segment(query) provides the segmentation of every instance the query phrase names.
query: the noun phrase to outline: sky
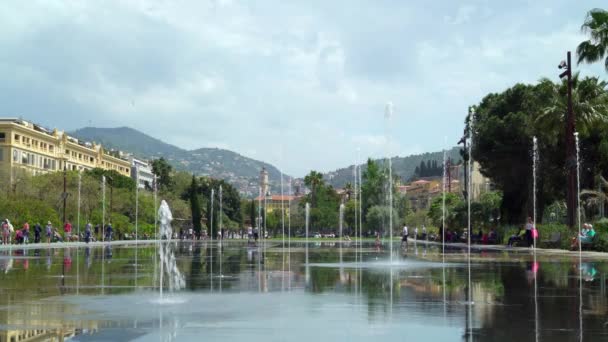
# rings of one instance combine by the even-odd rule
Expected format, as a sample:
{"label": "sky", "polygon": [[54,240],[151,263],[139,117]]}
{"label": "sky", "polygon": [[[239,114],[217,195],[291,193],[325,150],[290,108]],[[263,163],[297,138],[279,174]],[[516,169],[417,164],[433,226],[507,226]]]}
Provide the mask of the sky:
{"label": "sky", "polygon": [[[430,1],[366,0],[239,1],[235,0],[29,1],[9,0],[0,2],[0,117],[20,117],[53,128],[71,130],[86,126],[105,127],[128,126],[182,148],[219,147],[274,164],[287,174],[302,176],[312,169],[324,172],[354,164],[369,156],[406,155],[449,148],[459,140],[468,106],[478,103],[488,93],[501,91],[518,82],[533,83],[545,76],[558,81],[558,63],[586,37],[579,31],[588,10],[603,6],[601,1],[544,0],[528,1]],[[582,75],[607,76],[601,64],[577,66]],[[394,109],[388,119],[384,112],[389,101]]]}

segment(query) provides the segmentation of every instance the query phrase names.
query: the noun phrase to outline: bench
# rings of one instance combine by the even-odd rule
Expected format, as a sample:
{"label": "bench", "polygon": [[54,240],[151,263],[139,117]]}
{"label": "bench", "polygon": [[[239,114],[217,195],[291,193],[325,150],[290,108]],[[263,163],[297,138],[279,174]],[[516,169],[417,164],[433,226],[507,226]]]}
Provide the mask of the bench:
{"label": "bench", "polygon": [[561,243],[561,232],[553,232],[548,240],[541,240],[541,245],[543,245],[549,247],[559,247]]}
{"label": "bench", "polygon": [[592,241],[588,242],[581,241],[581,249],[588,250],[593,249],[593,248],[598,240],[599,240],[599,234],[596,233],[593,238]]}

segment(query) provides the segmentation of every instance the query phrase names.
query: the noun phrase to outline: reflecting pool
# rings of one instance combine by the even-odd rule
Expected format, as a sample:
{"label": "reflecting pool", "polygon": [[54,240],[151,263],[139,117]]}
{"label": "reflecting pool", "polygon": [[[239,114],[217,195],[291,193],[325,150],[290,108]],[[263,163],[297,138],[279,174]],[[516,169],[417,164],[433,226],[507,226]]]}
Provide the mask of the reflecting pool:
{"label": "reflecting pool", "polygon": [[443,255],[440,247],[412,244],[401,250],[396,242],[391,264],[387,249],[369,244],[318,242],[285,246],[276,241],[261,243],[257,246],[238,241],[214,242],[173,242],[177,265],[185,277],[186,287],[159,300],[157,245],[149,244],[72,248],[18,249],[0,251],[0,341],[210,341],[369,341],[373,339],[423,341],[608,341],[608,298],[606,294],[608,263],[604,260],[578,258],[573,256],[533,255],[530,250],[506,251],[473,251],[471,258],[471,284],[466,250],[448,248]]}

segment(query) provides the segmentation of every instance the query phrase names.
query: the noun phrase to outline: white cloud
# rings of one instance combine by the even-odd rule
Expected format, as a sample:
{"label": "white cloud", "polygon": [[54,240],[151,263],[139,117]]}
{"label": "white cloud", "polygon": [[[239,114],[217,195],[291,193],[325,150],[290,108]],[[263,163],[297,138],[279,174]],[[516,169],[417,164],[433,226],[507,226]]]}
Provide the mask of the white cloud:
{"label": "white cloud", "polygon": [[[115,1],[100,2],[5,2],[0,5],[0,74],[0,101],[7,116],[17,114],[46,124],[72,129],[91,123],[100,126],[131,126],[185,148],[219,145],[281,166],[290,174],[301,175],[311,168],[326,171],[353,163],[358,148],[362,156],[383,157],[387,149],[397,155],[444,148],[444,136],[454,143],[462,132],[462,122],[468,105],[478,102],[486,93],[500,91],[518,81],[533,82],[543,76],[556,77],[555,64],[582,39],[579,28],[587,9],[603,5],[598,0],[583,4],[568,1],[541,1],[526,4],[473,1],[450,3],[377,2],[352,6],[347,2],[314,0],[303,2],[217,0],[197,1]],[[389,147],[384,137],[384,106],[388,98],[396,104]],[[601,66],[582,66],[583,73],[604,74]]]}

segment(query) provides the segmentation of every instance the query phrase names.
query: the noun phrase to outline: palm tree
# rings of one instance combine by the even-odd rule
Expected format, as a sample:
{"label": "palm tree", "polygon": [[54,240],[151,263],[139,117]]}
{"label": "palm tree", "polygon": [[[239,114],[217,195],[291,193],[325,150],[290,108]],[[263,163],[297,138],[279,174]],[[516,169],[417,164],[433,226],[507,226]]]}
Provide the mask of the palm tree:
{"label": "palm tree", "polygon": [[602,176],[600,175],[598,176],[600,185],[598,190],[583,190],[580,196],[586,198],[586,205],[593,207],[597,207],[600,213],[604,213],[602,209],[608,204],[608,181]]}
{"label": "palm tree", "polygon": [[316,196],[318,188],[324,184],[323,176],[322,173],[313,170],[309,174],[305,176],[304,181],[305,185],[309,188],[311,189],[311,199],[312,197],[311,203],[312,201],[311,205],[314,209],[316,206]]}
{"label": "palm tree", "polygon": [[[577,48],[578,61],[579,65],[581,62],[592,63],[596,62],[604,58],[604,56],[608,54],[608,11],[601,9],[592,9],[587,15],[584,23],[581,28],[582,31],[589,34],[590,38],[591,39],[581,42]],[[604,61],[606,70],[608,71],[608,55]]]}
{"label": "palm tree", "polygon": [[[602,122],[608,122],[608,83],[604,81],[600,81],[597,77],[587,77],[581,80],[578,74],[574,74],[572,81],[572,97],[573,111],[576,117],[576,127],[578,132],[585,133],[596,124]],[[546,103],[549,103],[536,118],[537,123],[539,123],[542,130],[555,133],[563,131],[564,123],[566,119],[567,105],[567,81],[560,83],[555,83],[546,78],[541,80],[538,86],[540,96],[545,98]],[[551,134],[556,140],[560,135],[559,133]]]}

